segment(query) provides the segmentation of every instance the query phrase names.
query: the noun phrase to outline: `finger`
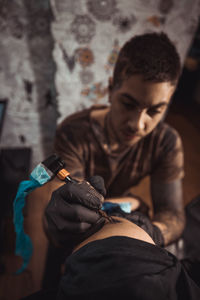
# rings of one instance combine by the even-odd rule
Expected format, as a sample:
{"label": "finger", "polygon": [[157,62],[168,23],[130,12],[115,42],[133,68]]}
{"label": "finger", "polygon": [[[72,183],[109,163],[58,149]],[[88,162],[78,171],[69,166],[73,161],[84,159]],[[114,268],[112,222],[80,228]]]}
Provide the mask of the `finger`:
{"label": "finger", "polygon": [[70,235],[70,234],[74,234],[76,235],[82,233],[83,233],[89,229],[92,225],[86,222],[75,222],[69,221],[60,217],[61,218],[54,217],[50,219],[48,223],[48,228],[51,235],[55,236],[55,238],[59,235],[66,235],[66,237]]}
{"label": "finger", "polygon": [[56,205],[49,205],[46,210],[45,214],[50,217],[56,217],[54,216],[60,217],[58,216],[63,217],[67,220],[71,220],[77,222],[85,222],[93,224],[94,223],[101,217],[97,210],[92,210],[79,204],[72,204],[67,202],[61,198],[56,203]]}
{"label": "finger", "polygon": [[91,186],[88,182],[84,181],[80,182],[71,182],[67,183],[62,186],[57,190],[54,193],[54,197],[57,198],[61,198],[70,203],[79,203],[89,208],[94,209],[100,209],[104,200],[103,196],[95,190],[93,186]]}
{"label": "finger", "polygon": [[80,182],[77,184],[70,185],[69,189],[73,197],[71,198],[73,202],[79,203],[89,208],[94,209],[100,209],[104,200],[103,196],[92,186],[86,181],[82,181],[84,182]]}
{"label": "finger", "polygon": [[86,222],[92,224],[98,221],[98,220],[101,216],[98,212],[98,211],[91,210],[83,206],[78,204],[75,204],[71,205],[70,204],[63,206],[64,207],[60,210],[59,211],[60,215],[64,217],[70,219],[68,220],[73,220],[77,222]]}
{"label": "finger", "polygon": [[106,194],[105,183],[104,185],[104,180],[101,176],[95,175],[97,176],[93,176],[88,179],[88,183],[89,182],[104,198]]}
{"label": "finger", "polygon": [[56,222],[56,225],[57,229],[61,232],[72,233],[79,234],[77,233],[82,233],[89,229],[92,225],[86,222],[80,222],[66,221],[66,219],[62,218],[58,218],[60,219]]}

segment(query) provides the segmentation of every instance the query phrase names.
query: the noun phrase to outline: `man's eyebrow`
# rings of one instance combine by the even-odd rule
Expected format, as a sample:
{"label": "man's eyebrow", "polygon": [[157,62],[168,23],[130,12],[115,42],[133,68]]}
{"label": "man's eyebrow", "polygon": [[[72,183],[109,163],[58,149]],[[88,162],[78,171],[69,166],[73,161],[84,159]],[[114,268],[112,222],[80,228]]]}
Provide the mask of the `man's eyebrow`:
{"label": "man's eyebrow", "polygon": [[[138,106],[139,108],[141,105],[141,103],[133,97],[130,95],[126,93],[123,93],[122,96],[123,96],[130,100],[133,104],[134,105]],[[164,101],[162,102],[161,102],[155,105],[148,107],[151,108],[158,108],[164,106],[168,106],[168,103]]]}
{"label": "man's eyebrow", "polygon": [[164,106],[168,106],[168,103],[164,102],[161,102],[156,105],[149,107],[152,108],[158,108]]}
{"label": "man's eyebrow", "polygon": [[126,93],[122,93],[122,96],[125,97],[131,101],[134,105],[139,106],[140,106],[140,102],[130,95]]}

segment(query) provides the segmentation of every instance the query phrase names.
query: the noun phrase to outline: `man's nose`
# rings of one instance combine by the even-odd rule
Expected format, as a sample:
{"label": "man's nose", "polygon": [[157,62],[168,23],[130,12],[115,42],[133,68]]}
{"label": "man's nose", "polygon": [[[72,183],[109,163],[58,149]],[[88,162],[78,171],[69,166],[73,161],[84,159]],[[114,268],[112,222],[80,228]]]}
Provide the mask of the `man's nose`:
{"label": "man's nose", "polygon": [[130,129],[131,130],[136,132],[139,131],[143,131],[146,127],[146,116],[144,111],[137,111],[134,115],[134,117],[132,114],[132,118],[128,121],[128,125]]}

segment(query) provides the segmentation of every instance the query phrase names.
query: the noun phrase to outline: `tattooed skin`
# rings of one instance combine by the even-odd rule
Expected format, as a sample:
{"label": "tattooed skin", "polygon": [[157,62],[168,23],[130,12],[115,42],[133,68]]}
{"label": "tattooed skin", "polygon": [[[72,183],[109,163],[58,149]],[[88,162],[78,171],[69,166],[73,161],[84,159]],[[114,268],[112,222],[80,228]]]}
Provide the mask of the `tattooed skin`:
{"label": "tattooed skin", "polygon": [[182,184],[181,180],[176,180],[170,183],[159,183],[152,180],[151,183],[151,190],[154,212],[153,223],[158,226],[161,230],[163,235],[166,246],[177,240],[181,235],[183,231],[185,224],[185,218],[183,202],[182,191]]}

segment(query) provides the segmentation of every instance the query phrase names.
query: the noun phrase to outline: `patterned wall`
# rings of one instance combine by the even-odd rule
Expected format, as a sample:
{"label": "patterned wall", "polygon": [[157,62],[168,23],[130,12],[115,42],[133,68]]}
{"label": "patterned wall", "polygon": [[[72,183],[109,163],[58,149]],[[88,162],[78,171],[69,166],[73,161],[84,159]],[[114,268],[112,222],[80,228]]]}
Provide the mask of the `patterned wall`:
{"label": "patterned wall", "polygon": [[183,61],[189,46],[197,25],[199,8],[199,1],[195,0],[130,0],[121,1],[117,0],[51,0],[52,8],[55,18],[52,27],[52,33],[55,41],[54,54],[54,58],[57,66],[56,79],[56,86],[58,93],[58,99],[60,116],[59,121],[66,115],[95,103],[107,103],[107,87],[108,77],[112,75],[112,71],[116,60],[118,51],[125,41],[134,35],[143,33],[157,31],[165,31],[176,45]]}
{"label": "patterned wall", "polygon": [[0,1],[0,36],[1,40],[0,49],[0,99],[7,99],[7,108],[1,140],[0,148],[13,148],[30,147],[33,151],[33,157],[32,164],[34,165],[40,161],[44,156],[51,152],[52,140],[55,131],[57,115],[56,102],[56,91],[54,81],[54,76],[56,67],[52,55],[54,44],[53,38],[51,32],[51,25],[53,18],[51,7],[48,0],[37,1],[33,0],[14,0],[12,1]]}
{"label": "patterned wall", "polygon": [[33,166],[51,152],[51,143],[54,135],[56,123],[61,121],[65,116],[96,103],[107,103],[107,85],[108,79],[111,74],[120,48],[124,42],[134,35],[149,32],[165,31],[176,45],[183,61],[190,45],[198,23],[200,0],[69,0],[16,0],[10,1],[0,0],[0,33],[1,37],[0,58],[0,99],[8,98],[8,106],[0,147],[13,147],[30,146],[33,150]]}

